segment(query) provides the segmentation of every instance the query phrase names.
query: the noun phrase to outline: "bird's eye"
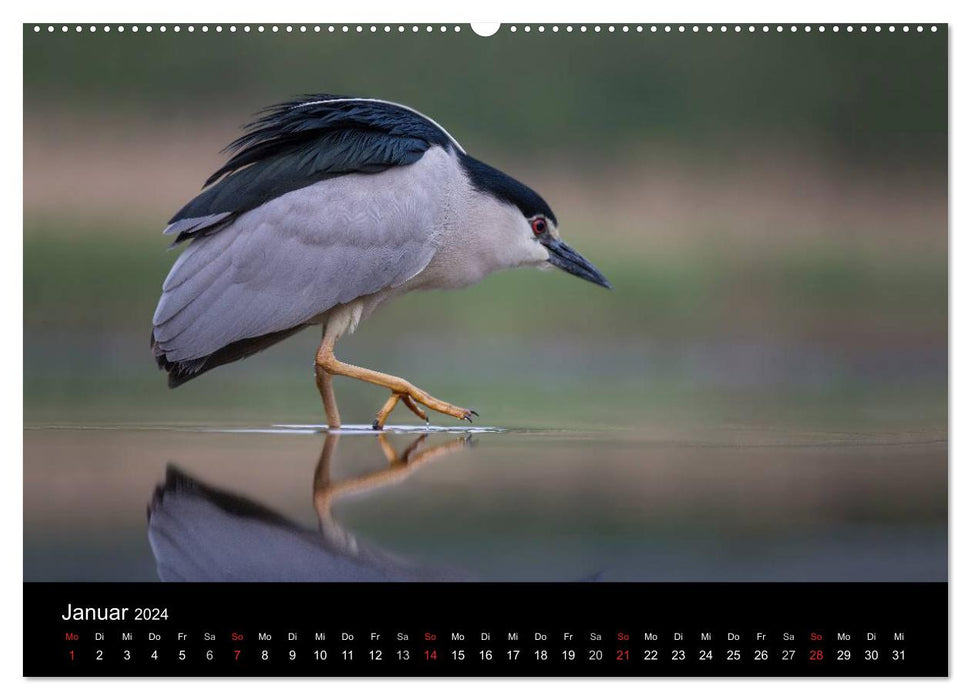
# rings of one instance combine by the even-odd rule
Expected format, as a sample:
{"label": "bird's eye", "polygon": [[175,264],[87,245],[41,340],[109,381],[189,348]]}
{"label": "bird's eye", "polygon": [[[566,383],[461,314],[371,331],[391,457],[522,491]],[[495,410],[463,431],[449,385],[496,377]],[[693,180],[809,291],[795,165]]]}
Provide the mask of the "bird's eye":
{"label": "bird's eye", "polygon": [[545,219],[540,217],[533,220],[531,225],[534,233],[537,236],[544,235],[547,231],[547,225]]}

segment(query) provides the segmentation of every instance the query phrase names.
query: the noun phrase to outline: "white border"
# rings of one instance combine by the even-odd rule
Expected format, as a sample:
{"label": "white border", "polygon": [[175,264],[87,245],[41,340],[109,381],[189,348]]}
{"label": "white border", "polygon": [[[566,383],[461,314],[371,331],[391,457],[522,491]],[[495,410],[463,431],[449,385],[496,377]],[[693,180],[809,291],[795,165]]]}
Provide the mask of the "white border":
{"label": "white border", "polygon": [[[585,6],[576,3],[493,0],[476,5],[416,0],[405,3],[380,0],[365,4],[328,4],[306,0],[276,6],[215,2],[201,8],[199,1],[177,0],[148,4],[89,0],[84,3],[52,2],[7,7],[3,47],[5,152],[4,209],[9,226],[0,276],[0,297],[4,304],[0,363],[3,401],[2,440],[8,460],[2,499],[4,574],[0,613],[0,656],[4,685],[19,696],[59,699],[75,693],[108,698],[168,698],[174,693],[222,693],[227,683],[235,698],[263,698],[272,692],[327,694],[339,697],[452,698],[458,696],[494,700],[495,694],[538,695],[587,699],[591,694],[607,693],[621,700],[657,693],[675,693],[689,698],[732,693],[747,698],[809,698],[876,694],[889,700],[927,694],[968,696],[971,652],[966,559],[958,558],[957,542],[967,548],[970,505],[962,469],[971,468],[965,456],[971,427],[963,398],[967,396],[968,374],[957,361],[952,366],[951,436],[952,582],[951,681],[693,681],[677,680],[623,681],[419,681],[190,681],[146,682],[117,680],[72,682],[21,680],[22,508],[22,212],[22,22],[210,22],[228,17],[237,23],[327,20],[332,23],[397,22],[534,22],[539,18],[548,23],[611,22],[633,24],[638,18],[655,23],[753,19],[789,23],[926,22],[951,23],[951,45],[952,133],[951,229],[961,231],[968,146],[960,126],[969,119],[967,80],[969,51],[960,41],[967,31],[959,4],[942,1],[859,3],[820,0],[804,6],[763,1],[674,3],[660,7],[620,0],[597,0]],[[952,239],[952,351],[957,358],[968,346],[971,279],[968,275],[968,248],[957,233]]]}

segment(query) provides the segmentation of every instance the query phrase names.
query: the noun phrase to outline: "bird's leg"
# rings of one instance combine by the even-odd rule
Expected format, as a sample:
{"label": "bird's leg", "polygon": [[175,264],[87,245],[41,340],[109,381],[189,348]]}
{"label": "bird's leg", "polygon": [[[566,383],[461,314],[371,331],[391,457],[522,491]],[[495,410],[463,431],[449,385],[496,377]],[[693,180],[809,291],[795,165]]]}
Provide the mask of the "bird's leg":
{"label": "bird's leg", "polygon": [[318,365],[315,365],[315,378],[324,406],[328,427],[332,429],[336,429],[341,427],[341,420],[335,397],[333,386],[333,379],[332,375]]}
{"label": "bird's leg", "polygon": [[[400,399],[407,407],[423,419],[427,420],[427,415],[418,405],[424,406],[438,412],[471,422],[472,415],[478,415],[475,411],[458,407],[438,399],[401,378],[339,361],[334,355],[333,348],[336,338],[325,335],[316,355],[316,369],[318,377],[322,374],[347,376],[365,381],[389,389],[393,394],[378,413],[373,425],[374,429],[381,429],[388,415]],[[325,396],[325,410],[328,404]],[[318,378],[318,386],[322,382]]]}

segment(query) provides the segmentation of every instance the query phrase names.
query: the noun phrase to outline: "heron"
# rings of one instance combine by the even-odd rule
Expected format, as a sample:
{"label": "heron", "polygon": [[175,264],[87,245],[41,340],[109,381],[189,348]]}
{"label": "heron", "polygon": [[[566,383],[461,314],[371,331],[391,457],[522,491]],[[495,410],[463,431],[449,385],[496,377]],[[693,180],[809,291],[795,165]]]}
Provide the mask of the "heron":
{"label": "heron", "polygon": [[478,412],[445,402],[399,377],[343,362],[335,356],[335,344],[385,303],[415,290],[464,288],[499,270],[523,267],[556,268],[609,289],[605,275],[560,238],[557,219],[547,202],[530,187],[472,156],[440,124],[409,106],[380,99],[315,93],[265,108],[227,148],[228,160],[205,181],[201,192],[178,211],[163,231],[175,237],[172,247],[186,244],[166,276],[154,315],[151,344],[158,366],[166,372],[172,389],[214,368],[249,357],[311,326],[320,326],[323,334],[314,359],[314,375],[329,429],[342,427],[332,381],[335,376],[352,377],[390,390],[371,427],[379,431],[399,401],[427,424],[429,410],[470,422]]}

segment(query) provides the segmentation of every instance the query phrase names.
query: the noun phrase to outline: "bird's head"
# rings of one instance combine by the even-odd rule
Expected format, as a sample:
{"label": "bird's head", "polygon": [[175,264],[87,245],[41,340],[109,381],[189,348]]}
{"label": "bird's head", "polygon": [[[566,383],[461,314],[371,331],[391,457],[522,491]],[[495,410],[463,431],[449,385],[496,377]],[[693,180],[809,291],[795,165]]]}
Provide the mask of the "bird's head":
{"label": "bird's head", "polygon": [[605,288],[612,288],[606,278],[594,265],[561,239],[556,218],[546,201],[532,189],[502,172],[463,153],[460,159],[474,188],[502,205],[500,227],[508,234],[511,228],[515,239],[509,242],[513,265],[527,265],[541,267],[555,267]]}
{"label": "bird's head", "polygon": [[534,243],[540,245],[548,256],[546,264],[550,265],[565,271],[570,274],[608,289],[613,288],[605,277],[594,265],[561,239],[558,232],[556,220],[551,213],[537,213],[525,218],[529,231],[527,235],[531,236]]}

